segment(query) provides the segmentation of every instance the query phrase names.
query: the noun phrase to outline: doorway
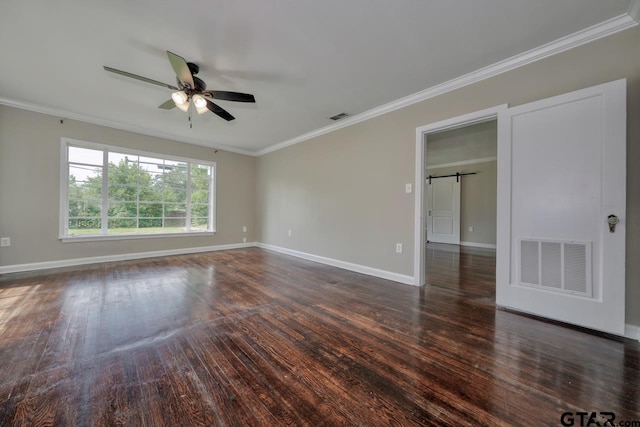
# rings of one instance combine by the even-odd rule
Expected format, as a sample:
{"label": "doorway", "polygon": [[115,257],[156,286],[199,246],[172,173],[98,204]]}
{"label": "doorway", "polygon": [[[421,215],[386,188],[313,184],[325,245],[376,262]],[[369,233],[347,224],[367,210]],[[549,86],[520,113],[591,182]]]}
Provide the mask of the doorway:
{"label": "doorway", "polygon": [[425,178],[426,258],[425,262],[426,272],[425,280],[428,284],[457,290],[475,298],[480,297],[495,302],[495,276],[496,221],[497,209],[497,121],[494,119],[457,128],[425,134]]}
{"label": "doorway", "polygon": [[490,120],[453,129],[425,134],[425,175],[426,261],[426,282],[431,285],[455,290],[473,298],[482,298],[494,304],[496,286],[495,277],[497,193],[497,120]]}
{"label": "doorway", "polygon": [[425,285],[426,258],[424,201],[425,157],[429,134],[461,127],[494,119],[498,121],[497,193],[496,302],[499,306],[618,335],[625,333],[625,237],[626,173],[626,80],[622,79],[509,108],[503,105],[421,127],[416,129],[416,179],[414,276],[416,285]]}
{"label": "doorway", "polygon": [[497,120],[490,120],[450,130],[425,134],[425,192],[427,241],[493,249],[496,249],[497,181]]}
{"label": "doorway", "polygon": [[[476,136],[481,135],[488,141],[486,136],[492,134],[494,149],[496,141],[495,130],[498,112],[507,109],[506,105],[499,106],[418,128],[416,134],[416,219],[415,230],[421,230],[420,236],[416,236],[415,243],[414,277],[417,285],[424,285],[426,281],[428,228],[427,189],[429,174],[433,183],[438,176],[473,173],[482,165],[486,167],[492,163],[497,169],[497,156],[488,154],[486,150],[473,145],[465,129],[475,129]],[[460,243],[469,248],[481,248],[495,250],[496,227],[495,222],[495,211],[482,214],[483,220],[464,214],[464,208],[461,203]],[[437,255],[440,260],[449,256],[454,261],[459,258],[461,246],[433,244],[434,251],[430,252],[432,258]],[[474,175],[463,175],[457,178],[463,197],[465,189],[465,177]],[[495,209],[495,200],[491,201],[487,200],[482,203],[489,207],[492,203]],[[493,225],[489,227],[490,220],[486,220],[493,215]],[[434,150],[429,149],[430,141]],[[483,173],[482,177],[487,178],[487,173]],[[479,197],[476,190],[473,195]],[[480,237],[481,232],[487,235]]]}

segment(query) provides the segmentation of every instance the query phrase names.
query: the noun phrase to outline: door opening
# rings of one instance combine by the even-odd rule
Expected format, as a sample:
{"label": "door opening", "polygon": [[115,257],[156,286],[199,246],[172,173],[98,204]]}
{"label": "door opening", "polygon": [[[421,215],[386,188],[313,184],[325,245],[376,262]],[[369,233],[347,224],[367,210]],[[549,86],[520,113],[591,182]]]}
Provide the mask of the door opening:
{"label": "door opening", "polygon": [[[424,285],[426,268],[425,197],[425,154],[430,134],[490,120],[497,118],[497,171],[496,304],[503,307],[618,335],[625,335],[625,264],[626,146],[626,83],[624,79],[509,108],[504,105],[462,116],[416,129],[416,181],[414,269],[415,285]],[[610,219],[615,218],[616,227],[611,227]]]}
{"label": "door opening", "polygon": [[[469,142],[456,144],[454,140],[463,141],[467,129],[474,125],[475,130],[486,137],[493,132],[493,142],[495,148],[495,127],[498,112],[507,108],[506,104],[418,128],[416,132],[416,224],[414,272],[417,285],[426,285],[427,253],[427,240],[434,241],[429,236],[441,234],[434,230],[433,220],[429,220],[429,198],[433,199],[433,188],[429,190],[427,180],[429,175],[435,176],[474,173],[479,166],[486,167],[494,163],[493,167],[497,169],[497,159],[495,155],[479,149],[480,145],[468,147]],[[480,201],[485,206],[491,206],[492,212],[482,212],[483,219],[474,218],[470,221],[465,215],[464,197],[465,187],[464,180],[470,176],[487,178],[492,174],[483,174],[458,176],[452,179],[457,182],[458,190],[462,201],[458,202],[460,227],[457,240],[447,242],[457,246],[441,245],[442,240],[436,238],[438,253],[443,254],[449,253],[453,256],[459,249],[459,245],[473,247],[495,249],[496,226],[495,221],[495,199]],[[450,222],[440,220],[441,225],[449,226]],[[472,196],[479,198],[478,192],[474,190]],[[455,197],[453,188],[450,197]],[[431,179],[432,185],[437,180]],[[431,208],[432,219],[434,213]]]}
{"label": "door opening", "polygon": [[485,299],[495,301],[495,268],[497,185],[497,120],[490,120],[449,130],[426,134],[425,167],[426,241],[426,280],[430,285],[453,289]]}

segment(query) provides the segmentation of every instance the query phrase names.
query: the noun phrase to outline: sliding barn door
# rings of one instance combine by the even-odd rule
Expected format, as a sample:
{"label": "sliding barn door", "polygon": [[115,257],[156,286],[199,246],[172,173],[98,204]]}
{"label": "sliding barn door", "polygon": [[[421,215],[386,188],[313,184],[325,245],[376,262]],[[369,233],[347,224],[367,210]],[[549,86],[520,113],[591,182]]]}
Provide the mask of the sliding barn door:
{"label": "sliding barn door", "polygon": [[622,335],[624,331],[625,297],[626,80],[621,80],[508,109],[499,115],[498,154],[498,215],[497,304],[514,309],[594,329]]}
{"label": "sliding barn door", "polygon": [[443,178],[434,178],[427,182],[427,240],[430,242],[460,244],[460,177],[445,177]]}

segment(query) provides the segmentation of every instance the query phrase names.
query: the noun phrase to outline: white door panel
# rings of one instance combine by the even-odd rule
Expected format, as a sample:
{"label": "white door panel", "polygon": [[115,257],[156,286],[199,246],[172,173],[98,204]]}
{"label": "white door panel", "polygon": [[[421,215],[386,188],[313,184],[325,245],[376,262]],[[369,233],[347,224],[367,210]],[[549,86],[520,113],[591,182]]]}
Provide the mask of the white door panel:
{"label": "white door panel", "polygon": [[432,242],[456,244],[460,244],[460,183],[458,177],[447,177],[445,178],[435,178],[427,183],[427,239]]}
{"label": "white door panel", "polygon": [[454,234],[453,219],[452,217],[437,217],[433,216],[432,222],[433,226],[433,234],[441,234],[452,235]]}
{"label": "white door panel", "polygon": [[[591,328],[619,334],[624,333],[625,217],[626,82],[622,80],[508,109],[498,116],[498,208],[497,303],[503,306]],[[610,233],[606,219],[612,212],[621,219],[614,233]]]}

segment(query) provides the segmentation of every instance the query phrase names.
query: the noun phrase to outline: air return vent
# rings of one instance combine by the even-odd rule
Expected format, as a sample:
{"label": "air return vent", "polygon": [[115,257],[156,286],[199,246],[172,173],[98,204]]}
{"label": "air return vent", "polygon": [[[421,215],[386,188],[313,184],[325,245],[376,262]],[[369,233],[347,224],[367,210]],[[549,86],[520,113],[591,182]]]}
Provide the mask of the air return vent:
{"label": "air return vent", "polygon": [[330,119],[335,121],[340,120],[349,116],[347,113],[342,112],[342,113],[337,114],[333,116],[329,117]]}
{"label": "air return vent", "polygon": [[530,239],[519,239],[519,281],[521,285],[541,288],[562,293],[568,293],[591,297],[592,293],[591,260],[591,242],[553,241]]}

